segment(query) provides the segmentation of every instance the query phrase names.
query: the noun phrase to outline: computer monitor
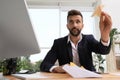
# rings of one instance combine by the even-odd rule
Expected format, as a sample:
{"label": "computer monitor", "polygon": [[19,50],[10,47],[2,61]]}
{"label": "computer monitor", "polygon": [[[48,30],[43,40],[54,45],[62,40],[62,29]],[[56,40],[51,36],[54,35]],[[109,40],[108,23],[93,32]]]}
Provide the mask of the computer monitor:
{"label": "computer monitor", "polygon": [[22,56],[27,56],[32,54],[39,53],[40,51],[34,31],[34,27],[33,27],[28,13],[28,9],[26,3],[26,1],[22,0],[0,0],[0,59],[8,58],[12,58]]}

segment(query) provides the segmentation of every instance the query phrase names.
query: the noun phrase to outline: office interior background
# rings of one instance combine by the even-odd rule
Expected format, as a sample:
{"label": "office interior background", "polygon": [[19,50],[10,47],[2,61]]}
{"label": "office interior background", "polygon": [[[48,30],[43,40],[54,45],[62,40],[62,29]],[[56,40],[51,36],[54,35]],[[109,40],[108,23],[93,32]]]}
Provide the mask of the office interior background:
{"label": "office interior background", "polygon": [[45,56],[48,51],[51,47],[53,43],[54,39],[68,35],[68,31],[66,25],[67,18],[67,14],[68,10],[73,9],[77,9],[81,11],[84,17],[84,30],[83,28],[82,33],[87,34],[91,34],[95,35],[95,18],[91,16],[94,10],[94,8],[97,4],[98,2],[94,0],[75,0],[77,1],[71,0],[50,0],[52,1],[47,0],[43,1],[44,0],[27,0],[27,1],[29,8],[29,12],[34,28],[38,41],[41,50],[40,54],[32,55],[30,58],[32,62],[42,59],[44,59]]}
{"label": "office interior background", "polygon": [[[82,31],[82,33],[87,34],[93,34],[96,39],[98,40],[100,39],[99,24],[99,17],[91,17],[92,14],[95,9],[98,5],[102,4],[104,5],[103,10],[111,15],[113,22],[113,28],[117,28],[118,32],[120,29],[119,30],[120,23],[119,25],[120,19],[120,15],[119,17],[120,11],[117,10],[119,6],[120,1],[119,0],[115,0],[113,3],[113,0],[26,0],[28,6],[28,10],[31,20],[33,27],[41,52],[33,55],[29,55],[31,56],[29,57],[32,63],[34,63],[40,60],[43,60],[45,56],[50,49],[53,44],[54,39],[68,35],[68,31],[66,27],[67,16],[67,12],[71,9],[76,9],[81,11],[83,15],[84,21],[84,27]],[[120,35],[116,35],[117,37],[117,44],[114,45],[113,48],[111,48],[110,54],[106,56],[102,56],[105,60],[104,64],[101,65],[104,66],[106,72],[109,71],[115,71],[118,65],[120,69]],[[118,64],[116,64],[116,59],[118,62]],[[114,4],[116,5],[113,5]]]}
{"label": "office interior background", "polygon": [[[76,9],[81,11],[83,15],[84,21],[84,28],[82,31],[82,33],[87,34],[92,34],[96,37],[95,38],[99,40],[100,39],[99,24],[99,18],[97,17],[91,17],[92,14],[96,7],[101,4],[104,5],[103,10],[111,15],[113,20],[113,28],[117,28],[119,31],[119,23],[120,19],[118,16],[116,17],[115,15],[118,15],[120,12],[116,11],[116,9],[115,8],[119,6],[119,1],[112,2],[112,0],[26,0],[29,8],[29,12],[33,26],[41,51],[40,53],[32,55],[30,57],[31,62],[33,62],[33,63],[40,60],[44,59],[45,56],[51,47],[53,43],[54,39],[68,35],[68,31],[66,27],[66,18],[68,10],[72,9]],[[104,64],[105,69],[107,70],[108,66],[109,66],[111,72],[112,71],[116,70],[116,62],[116,57],[114,57],[113,56],[115,52],[119,54],[117,54],[118,57],[120,52],[120,48],[119,43],[117,46],[116,44],[115,50],[114,52],[110,52],[111,54],[106,57],[107,56],[104,56],[102,57],[106,59],[106,61]],[[112,67],[110,64],[109,61],[111,61],[114,63]],[[113,3],[117,5],[112,5]],[[118,40],[119,42],[119,37]],[[116,56],[116,54],[114,55]],[[119,13],[116,13],[117,12]]]}

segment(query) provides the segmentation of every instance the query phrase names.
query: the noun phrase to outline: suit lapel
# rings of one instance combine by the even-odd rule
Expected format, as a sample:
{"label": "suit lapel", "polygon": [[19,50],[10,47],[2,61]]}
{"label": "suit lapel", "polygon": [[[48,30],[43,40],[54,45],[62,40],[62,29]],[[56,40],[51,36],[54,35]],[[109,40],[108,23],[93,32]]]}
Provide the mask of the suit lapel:
{"label": "suit lapel", "polygon": [[71,63],[73,60],[72,49],[70,41],[67,45],[68,53]]}

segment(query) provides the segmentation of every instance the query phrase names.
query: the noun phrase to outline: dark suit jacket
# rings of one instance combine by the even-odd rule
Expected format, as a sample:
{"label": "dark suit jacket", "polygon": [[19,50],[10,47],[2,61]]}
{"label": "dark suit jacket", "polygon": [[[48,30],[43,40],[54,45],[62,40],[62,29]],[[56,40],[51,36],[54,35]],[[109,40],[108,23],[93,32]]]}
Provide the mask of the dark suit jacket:
{"label": "dark suit jacket", "polygon": [[[42,71],[49,72],[49,70],[55,63],[57,59],[59,63],[59,65],[63,65],[69,63],[73,61],[72,50],[72,48],[70,42],[66,42],[68,41],[68,36],[65,36],[65,37],[54,40],[54,43],[52,47],[41,64],[40,66],[40,70]],[[110,50],[110,44],[109,46],[105,46],[100,42],[99,42],[96,40],[95,39],[93,36],[94,35],[82,35],[82,39],[80,43],[79,41],[78,47],[78,51],[79,55],[80,63],[83,67],[91,71],[95,71],[95,69],[93,65],[92,56],[92,52],[98,53],[101,54],[108,54]]]}

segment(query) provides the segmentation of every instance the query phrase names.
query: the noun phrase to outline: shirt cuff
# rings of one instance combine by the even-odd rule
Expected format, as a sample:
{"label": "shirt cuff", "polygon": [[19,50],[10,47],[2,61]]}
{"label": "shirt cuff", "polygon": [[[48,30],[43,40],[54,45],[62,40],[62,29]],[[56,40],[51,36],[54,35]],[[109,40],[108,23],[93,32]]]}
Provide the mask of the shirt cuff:
{"label": "shirt cuff", "polygon": [[57,66],[52,66],[49,71],[52,72],[54,68],[59,67]]}
{"label": "shirt cuff", "polygon": [[101,40],[101,43],[105,46],[109,46],[110,42],[110,38],[107,43]]}

